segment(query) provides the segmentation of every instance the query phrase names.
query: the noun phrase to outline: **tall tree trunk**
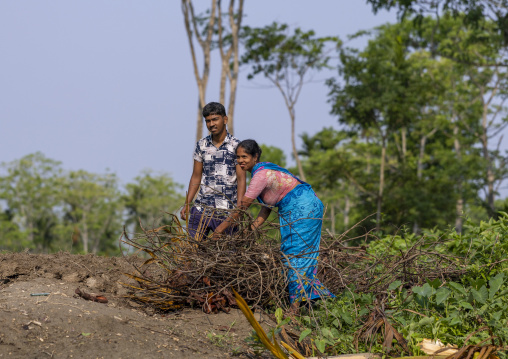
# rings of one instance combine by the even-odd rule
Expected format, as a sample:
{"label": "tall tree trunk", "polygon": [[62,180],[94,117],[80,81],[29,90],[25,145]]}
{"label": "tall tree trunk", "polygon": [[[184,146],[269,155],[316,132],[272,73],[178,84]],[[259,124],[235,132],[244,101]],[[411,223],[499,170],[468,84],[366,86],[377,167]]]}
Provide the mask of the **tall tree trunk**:
{"label": "tall tree trunk", "polygon": [[482,150],[484,159],[487,165],[486,172],[487,194],[487,204],[489,216],[493,216],[495,213],[495,201],[494,184],[495,178],[492,161],[489,151],[488,144],[488,104],[484,102],[483,104],[482,123],[482,128],[483,132],[481,136]]}
{"label": "tall tree trunk", "polygon": [[[463,221],[464,202],[463,189],[463,181],[462,174],[459,174],[459,177],[457,181],[457,187],[458,197],[456,201],[456,211],[455,228],[457,233],[462,233]],[[459,129],[456,123],[453,130],[454,138],[454,147],[459,165],[460,169],[462,167],[461,162],[462,164],[462,160],[461,145],[458,137],[459,135]]]}
{"label": "tall tree trunk", "polygon": [[[496,78],[493,85],[488,90],[486,86],[480,87],[480,98],[482,105],[482,129],[481,140],[483,155],[485,161],[487,165],[486,172],[487,196],[487,208],[489,216],[494,216],[496,212],[495,209],[495,192],[494,183],[496,179],[494,171],[494,165],[492,157],[490,155],[489,146],[489,137],[488,133],[489,127],[493,126],[494,120],[499,112],[498,110],[490,122],[488,118],[491,104],[496,97],[504,77],[498,73],[498,68],[494,69]],[[487,99],[485,96],[487,91],[491,91]],[[500,109],[502,105],[506,99],[502,99]]]}
{"label": "tall tree trunk", "polygon": [[423,173],[423,160],[425,152],[425,148],[427,139],[427,135],[423,135],[420,141],[420,145],[419,154],[417,165],[417,177],[419,181],[421,181]]}
{"label": "tall tree trunk", "polygon": [[384,178],[385,166],[386,148],[386,144],[387,140],[385,135],[383,135],[382,144],[381,161],[380,165],[379,180],[379,186],[377,200],[376,226],[376,230],[380,230],[381,216],[382,205],[384,188]]}
{"label": "tall tree trunk", "polygon": [[[423,163],[425,152],[426,143],[427,139],[431,137],[437,130],[437,128],[432,129],[429,133],[422,136],[420,140],[420,145],[418,158],[417,165],[417,178],[419,183],[421,183],[423,175]],[[419,226],[418,219],[415,219],[413,226],[413,233],[419,233],[420,229]]]}
{"label": "tall tree trunk", "polygon": [[350,201],[348,196],[345,197],[344,214],[344,226],[345,230],[349,229],[349,223]]}
{"label": "tall tree trunk", "polygon": [[[92,251],[93,254],[97,254],[99,250],[100,246],[101,238],[105,236],[113,218],[113,217],[114,216],[110,215],[107,219],[103,224],[101,229],[96,235],[93,242]],[[113,210],[112,208],[110,214],[111,214],[114,214]]]}
{"label": "tall tree trunk", "polygon": [[306,181],[306,180],[301,162],[297,151],[295,137],[295,116],[294,107],[291,107],[289,113],[290,111],[291,125],[291,138],[293,154],[296,162],[299,173],[300,178],[304,181]]}
{"label": "tall tree trunk", "polygon": [[[227,80],[228,72],[228,65],[229,67],[228,59],[222,58],[222,62],[220,80],[219,98],[219,102],[225,106],[226,81]],[[231,125],[231,122],[229,110],[227,114],[228,116],[228,129]]]}
{"label": "tall tree trunk", "polygon": [[29,243],[34,244],[34,227],[33,222],[30,218],[27,222],[28,234],[28,239]]}
{"label": "tall tree trunk", "polygon": [[[464,208],[464,201],[462,196],[461,196],[457,199],[456,204],[456,211],[455,228],[456,232],[460,234],[462,233],[463,221],[463,217],[462,219]],[[462,184],[458,184],[458,190],[462,191]]]}
{"label": "tall tree trunk", "polygon": [[366,159],[367,165],[366,172],[367,174],[371,174],[371,155],[369,149],[370,149],[369,142],[369,136],[366,137],[367,148],[367,152]]}
{"label": "tall tree trunk", "polygon": [[[206,105],[206,91],[209,77],[211,56],[211,48],[212,38],[215,27],[217,0],[212,0],[210,15],[206,30],[206,37],[202,38],[201,30],[196,17],[194,13],[194,9],[192,4],[192,0],[182,0],[182,12],[184,16],[184,22],[191,53],[193,68],[196,81],[198,87],[200,112],[202,108]],[[203,67],[202,72],[200,75],[196,55],[193,38],[195,37],[203,52]],[[196,135],[197,141],[202,137],[202,128],[201,115],[198,115],[199,119],[197,127]]]}
{"label": "tall tree trunk", "polygon": [[81,232],[82,236],[83,250],[85,254],[88,253],[89,235],[87,223],[86,220],[87,222],[86,212],[85,214],[84,212],[82,221],[83,225],[83,229]]}
{"label": "tall tree trunk", "polygon": [[235,119],[234,115],[239,71],[239,34],[243,17],[243,10],[244,0],[239,0],[238,10],[235,15],[234,8],[234,0],[230,0],[229,15],[230,24],[232,31],[232,45],[233,61],[232,68],[230,72],[229,102],[228,111],[229,119],[228,124],[231,134],[234,134],[234,127]]}
{"label": "tall tree trunk", "polygon": [[[417,175],[418,183],[421,184],[422,177],[423,173],[423,160],[425,152],[425,148],[427,137],[427,135],[425,135],[421,137],[420,142],[420,146],[418,159],[417,164]],[[413,229],[413,233],[419,233],[420,230],[419,225],[418,218],[414,220]]]}
{"label": "tall tree trunk", "polygon": [[[239,69],[239,33],[243,16],[243,8],[244,0],[239,0],[237,13],[234,10],[235,0],[230,0],[228,11],[229,23],[231,30],[231,44],[228,50],[224,52],[224,47],[222,31],[222,23],[221,0],[218,0],[218,26],[219,48],[222,62],[220,88],[220,102],[226,106],[226,92],[227,80],[229,80],[229,102],[227,114],[228,116],[228,130],[233,136],[235,125],[234,110],[235,106]],[[231,56],[233,60],[231,65]]]}
{"label": "tall tree trunk", "polygon": [[330,212],[331,218],[331,232],[334,236],[335,234],[335,205],[334,202],[331,206],[331,214]]}
{"label": "tall tree trunk", "polygon": [[196,142],[198,142],[202,137],[203,139],[203,128],[202,109],[201,102],[198,98],[197,120],[196,125]]}
{"label": "tall tree trunk", "polygon": [[[25,223],[26,227],[28,230],[28,239],[29,243],[34,244],[34,224],[33,217],[32,213],[33,213],[32,207],[30,204],[27,206],[21,205],[20,208],[21,216],[25,218]],[[20,197],[18,193],[18,198]]]}
{"label": "tall tree trunk", "polygon": [[235,76],[231,78],[230,83],[230,95],[228,109],[228,129],[231,134],[234,135],[235,124],[235,120],[234,111],[235,109],[236,97],[238,71]]}
{"label": "tall tree trunk", "polygon": [[402,147],[402,156],[403,162],[405,165],[406,160],[407,146],[407,129],[406,127],[402,127],[401,131]]}

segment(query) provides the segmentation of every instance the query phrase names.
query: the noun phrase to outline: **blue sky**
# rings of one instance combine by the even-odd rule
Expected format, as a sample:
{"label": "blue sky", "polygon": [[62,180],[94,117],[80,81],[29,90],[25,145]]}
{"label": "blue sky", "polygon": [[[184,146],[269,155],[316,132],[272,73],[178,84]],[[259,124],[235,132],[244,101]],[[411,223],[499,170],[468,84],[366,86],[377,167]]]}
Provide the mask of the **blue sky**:
{"label": "blue sky", "polygon": [[[53,159],[61,161],[65,169],[83,169],[94,173],[115,172],[123,182],[130,181],[144,169],[169,172],[176,181],[186,185],[191,174],[193,149],[195,144],[195,127],[197,92],[179,1],[157,0],[74,0],[0,1],[0,162],[8,162],[38,151]],[[374,15],[364,1],[340,0],[304,1],[299,0],[245,0],[245,25],[261,26],[277,21],[307,29],[314,29],[319,36],[333,35],[345,39],[348,34],[395,20],[395,13],[384,12]],[[254,82],[246,81],[247,68],[240,75],[235,118],[235,134],[239,139],[254,138],[260,142],[282,148],[289,157],[291,147],[288,114],[280,94],[261,80]],[[330,106],[327,102],[327,89],[323,82],[335,72],[317,74],[312,82],[306,85],[297,106],[296,133],[315,133],[326,126],[337,126],[337,120],[329,115]],[[206,102],[218,100],[218,75],[221,63],[214,57]]]}

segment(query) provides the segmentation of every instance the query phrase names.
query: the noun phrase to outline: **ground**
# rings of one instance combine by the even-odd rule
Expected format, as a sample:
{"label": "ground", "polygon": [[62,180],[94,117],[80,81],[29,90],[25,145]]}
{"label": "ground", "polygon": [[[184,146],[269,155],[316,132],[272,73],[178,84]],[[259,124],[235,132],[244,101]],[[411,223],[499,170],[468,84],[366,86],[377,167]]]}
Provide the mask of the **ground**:
{"label": "ground", "polygon": [[[230,313],[205,314],[198,309],[188,309],[164,314],[151,312],[144,307],[132,302],[125,297],[127,290],[121,283],[130,281],[123,273],[132,273],[132,267],[125,258],[107,257],[61,253],[46,255],[38,255],[26,253],[0,253],[0,354],[0,358],[197,358],[253,357],[252,351],[243,340],[250,335],[252,329],[240,311],[234,308]],[[106,297],[109,303],[100,303],[86,300],[74,293],[78,287],[81,291]],[[265,329],[272,324],[267,317],[257,314]],[[37,293],[50,293],[46,296],[31,296]]]}

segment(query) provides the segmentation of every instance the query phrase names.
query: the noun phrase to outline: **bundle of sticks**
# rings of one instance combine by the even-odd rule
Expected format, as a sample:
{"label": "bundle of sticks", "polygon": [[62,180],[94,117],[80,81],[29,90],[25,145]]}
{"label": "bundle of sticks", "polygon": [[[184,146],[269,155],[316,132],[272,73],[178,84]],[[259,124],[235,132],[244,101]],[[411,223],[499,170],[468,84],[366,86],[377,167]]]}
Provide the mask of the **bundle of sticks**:
{"label": "bundle of sticks", "polygon": [[[128,274],[137,284],[129,284],[131,299],[148,305],[158,310],[172,310],[187,306],[199,305],[207,313],[225,310],[236,304],[231,288],[235,289],[250,305],[264,307],[271,306],[288,308],[287,277],[284,255],[280,250],[280,235],[275,221],[268,221],[256,231],[251,231],[252,216],[246,211],[237,225],[237,231],[219,238],[191,236],[184,225],[171,213],[161,219],[164,224],[153,228],[141,227],[141,232],[130,236],[125,230],[120,240],[125,255],[133,263],[134,271]],[[375,253],[368,250],[368,243],[377,239],[367,232],[361,237],[350,237],[348,232],[335,236],[329,233],[323,233],[318,261],[318,279],[334,293],[338,294],[352,286],[364,293],[384,294],[390,283],[399,280],[407,287],[437,278],[445,279],[458,277],[466,271],[460,261],[436,250],[441,243],[423,236],[413,245],[402,252],[382,251]],[[132,260],[135,254],[146,259],[141,262]]]}

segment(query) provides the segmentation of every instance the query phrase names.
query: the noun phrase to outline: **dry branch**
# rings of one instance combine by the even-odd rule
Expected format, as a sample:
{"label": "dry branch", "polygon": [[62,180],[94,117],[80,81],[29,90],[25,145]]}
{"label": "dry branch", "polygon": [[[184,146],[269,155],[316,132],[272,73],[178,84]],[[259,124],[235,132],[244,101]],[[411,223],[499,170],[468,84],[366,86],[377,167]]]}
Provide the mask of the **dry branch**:
{"label": "dry branch", "polygon": [[[159,310],[169,310],[191,305],[198,305],[207,313],[225,310],[236,304],[230,288],[235,289],[250,305],[288,307],[287,281],[287,269],[284,265],[284,257],[280,250],[280,236],[275,223],[267,223],[255,233],[249,229],[253,217],[245,211],[233,235],[224,235],[219,241],[206,237],[194,240],[173,214],[165,217],[166,224],[154,229],[145,229],[131,238],[125,231],[120,241],[148,258],[141,267],[134,265],[135,272],[128,275],[137,281],[137,285],[130,285],[130,298]],[[360,292],[386,295],[386,290],[390,283],[400,280],[406,288],[435,278],[446,279],[458,277],[465,272],[465,266],[455,258],[446,255],[437,250],[440,244],[423,237],[409,249],[398,254],[382,253],[374,254],[367,252],[367,245],[348,246],[352,239],[344,235],[336,237],[323,234],[318,263],[318,277],[335,295],[353,286]]]}

